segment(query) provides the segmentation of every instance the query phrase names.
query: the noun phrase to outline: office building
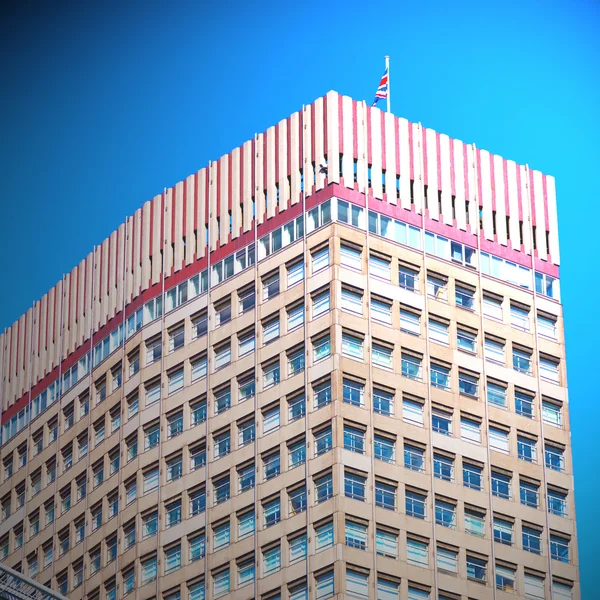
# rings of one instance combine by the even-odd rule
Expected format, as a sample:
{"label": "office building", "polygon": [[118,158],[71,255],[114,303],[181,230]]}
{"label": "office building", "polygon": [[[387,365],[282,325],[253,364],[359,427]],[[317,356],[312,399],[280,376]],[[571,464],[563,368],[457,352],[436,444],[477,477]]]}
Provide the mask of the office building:
{"label": "office building", "polygon": [[2,413],[0,561],[74,600],[150,600],[356,598],[425,600],[527,598],[580,599],[554,178],[339,94],[331,92],[146,203],[0,336]]}

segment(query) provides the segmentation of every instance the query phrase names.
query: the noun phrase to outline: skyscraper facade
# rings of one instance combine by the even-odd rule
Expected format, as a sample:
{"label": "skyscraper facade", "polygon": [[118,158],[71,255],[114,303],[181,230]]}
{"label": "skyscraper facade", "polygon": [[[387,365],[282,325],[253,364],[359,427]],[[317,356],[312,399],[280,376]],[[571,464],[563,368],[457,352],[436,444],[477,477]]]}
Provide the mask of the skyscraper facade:
{"label": "skyscraper facade", "polygon": [[580,599],[554,178],[331,91],[145,204],[0,336],[2,443],[0,451],[0,561],[75,600],[325,599],[330,597],[376,599]]}

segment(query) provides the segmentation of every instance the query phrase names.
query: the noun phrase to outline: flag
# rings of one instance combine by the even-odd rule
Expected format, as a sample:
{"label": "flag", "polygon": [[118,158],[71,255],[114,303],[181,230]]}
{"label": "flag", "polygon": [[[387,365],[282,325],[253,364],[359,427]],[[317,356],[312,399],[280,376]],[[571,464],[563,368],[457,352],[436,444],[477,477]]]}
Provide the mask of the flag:
{"label": "flag", "polygon": [[379,99],[388,99],[388,68],[386,67],[383,77],[382,77],[378,88],[376,93],[374,103],[373,101],[373,106],[375,106]]}

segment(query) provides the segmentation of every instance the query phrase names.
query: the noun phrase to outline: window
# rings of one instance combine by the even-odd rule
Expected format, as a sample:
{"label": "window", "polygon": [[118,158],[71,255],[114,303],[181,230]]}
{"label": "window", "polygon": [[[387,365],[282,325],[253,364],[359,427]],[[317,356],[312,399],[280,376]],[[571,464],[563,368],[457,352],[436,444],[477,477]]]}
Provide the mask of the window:
{"label": "window", "polygon": [[411,491],[407,489],[405,493],[405,508],[407,516],[410,516],[421,519],[425,519],[425,511],[426,495],[418,492]]}
{"label": "window", "polygon": [[557,338],[557,332],[556,325],[557,321],[556,317],[549,315],[543,315],[538,312],[537,319],[538,335],[554,340],[558,339]]}
{"label": "window", "polygon": [[389,510],[395,510],[396,506],[396,484],[386,483],[381,481],[375,481],[375,501],[376,505]]}
{"label": "window", "polygon": [[420,335],[420,314],[416,311],[407,307],[401,305],[400,310],[400,325],[401,331],[412,334],[418,336]]}
{"label": "window", "polygon": [[372,361],[373,365],[389,370],[393,368],[392,357],[393,348],[377,343],[372,343]]}
{"label": "window", "polygon": [[511,302],[510,309],[510,320],[511,326],[524,331],[529,331],[529,307],[518,306],[512,303]]}
{"label": "window", "polygon": [[215,304],[215,328],[223,325],[231,321],[231,302],[229,298],[228,299],[218,304],[219,305]]}
{"label": "window", "polygon": [[476,581],[485,582],[486,580],[486,567],[487,565],[486,560],[467,554],[466,562],[467,570],[467,574],[468,578]]}
{"label": "window", "polygon": [[346,595],[349,597],[368,599],[369,595],[368,588],[368,574],[347,568],[346,571]]}
{"label": "window", "polygon": [[156,381],[147,385],[145,389],[146,393],[146,406],[152,405],[160,401],[161,395],[161,388],[160,381]]}
{"label": "window", "polygon": [[545,587],[544,578],[525,572],[524,577],[524,586],[525,598],[532,600],[544,600],[545,596]]}
{"label": "window", "polygon": [[303,418],[306,412],[306,401],[303,394],[299,394],[288,399],[288,409],[289,413],[288,420],[290,423],[297,420]]}
{"label": "window", "polygon": [[228,519],[226,522],[213,526],[213,549],[215,552],[230,545],[230,524]]}
{"label": "window", "polygon": [[325,358],[331,355],[330,335],[327,335],[313,341],[313,360],[316,364],[316,362]]}
{"label": "window", "polygon": [[107,550],[107,562],[111,562],[116,560],[117,552],[117,538],[116,533],[114,536],[106,540]]}
{"label": "window", "polygon": [[369,259],[370,275],[384,280],[389,282],[391,277],[391,261],[387,258],[382,257],[378,256],[370,255]]}
{"label": "window", "polygon": [[280,381],[280,370],[279,359],[276,361],[264,366],[263,367],[263,389],[267,389],[279,383]]}
{"label": "window", "polygon": [[123,594],[124,596],[132,593],[135,587],[135,569],[133,566],[123,571]]}
{"label": "window", "polygon": [[173,572],[181,567],[181,547],[178,543],[178,545],[172,547],[165,550],[165,574]]}
{"label": "window", "polygon": [[251,419],[238,424],[238,446],[242,447],[253,442],[255,438],[255,427],[253,419]]}
{"label": "window", "polygon": [[484,293],[483,298],[483,312],[484,316],[491,318],[498,321],[502,321],[503,319],[502,299],[497,297],[490,296]]}
{"label": "window", "polygon": [[207,312],[205,311],[198,315],[192,317],[192,341],[206,335],[207,331],[208,321]]}
{"label": "window", "polygon": [[206,421],[206,400],[202,400],[197,402],[190,402],[191,422],[191,427],[194,427]]}
{"label": "window", "polygon": [[215,369],[219,369],[224,367],[230,364],[231,360],[231,346],[229,341],[215,349]]}
{"label": "window", "polygon": [[96,404],[103,402],[106,398],[107,395],[106,380],[104,377],[103,379],[96,383],[95,393],[96,397]]}
{"label": "window", "polygon": [[208,361],[205,353],[204,355],[195,357],[190,359],[190,366],[192,369],[192,383],[201,379],[205,378],[208,368]]}
{"label": "window", "polygon": [[263,301],[266,301],[278,295],[280,291],[279,272],[274,273],[270,274],[262,279],[263,293]]}
{"label": "window", "polygon": [[494,426],[490,426],[488,430],[489,445],[491,449],[507,454],[509,453],[509,437],[508,432],[504,430]]}
{"label": "window", "polygon": [[306,457],[306,444],[304,439],[288,444],[289,467],[290,469],[300,465],[304,464]]}
{"label": "window", "polygon": [[456,305],[464,309],[469,310],[474,310],[474,291],[463,286],[457,284],[455,287],[455,299]]}
{"label": "window", "polygon": [[302,535],[296,536],[290,539],[289,540],[290,564],[293,564],[300,561],[305,559],[307,554],[307,540],[306,533]]}
{"label": "window", "polygon": [[364,385],[352,380],[344,378],[343,381],[343,402],[356,406],[363,407],[364,405]]}
{"label": "window", "polygon": [[548,513],[563,517],[567,517],[567,508],[566,503],[567,493],[554,489],[548,489],[547,495],[548,503]]}
{"label": "window", "polygon": [[386,556],[397,559],[399,552],[398,534],[384,529],[377,528],[376,533],[376,549],[378,555]]}
{"label": "window", "polygon": [[171,353],[183,347],[185,340],[185,329],[183,324],[180,324],[169,330],[168,334],[169,336],[169,352]]}
{"label": "window", "polygon": [[380,460],[393,464],[395,461],[395,444],[394,440],[381,435],[375,434],[374,439],[374,458]]}
{"label": "window", "polygon": [[332,598],[334,595],[334,575],[333,570],[323,573],[315,575],[315,579],[316,597],[317,600],[324,600],[328,598]]}
{"label": "window", "polygon": [[542,418],[544,423],[547,424],[552,425],[558,428],[562,428],[562,421],[561,406],[545,400],[542,400]]}
{"label": "window", "polygon": [[279,405],[274,407],[267,410],[263,413],[263,432],[265,435],[273,431],[277,430],[280,426],[280,409]]}
{"label": "window", "polygon": [[299,261],[292,264],[287,267],[287,283],[288,289],[295,285],[304,279],[304,265],[302,261]]}
{"label": "window", "polygon": [[214,458],[218,459],[229,454],[231,449],[230,434],[229,428],[227,430],[217,434],[213,434],[214,452]]}
{"label": "window", "polygon": [[280,498],[275,499],[270,501],[263,504],[263,509],[264,527],[267,528],[280,522],[281,518]]}
{"label": "window", "polygon": [[485,338],[484,355],[486,360],[492,362],[503,365],[505,364],[505,346],[503,341],[492,339],[487,337]]}
{"label": "window", "polygon": [[305,365],[304,346],[294,349],[287,354],[288,368],[288,376],[292,377],[304,371]]}
{"label": "window", "polygon": [[331,392],[331,385],[330,380],[322,383],[318,384],[313,387],[314,401],[315,409],[321,408],[331,403],[332,399]]}
{"label": "window", "polygon": [[447,481],[452,482],[454,479],[454,459],[434,452],[434,477]]}
{"label": "window", "polygon": [[428,325],[429,331],[429,340],[443,345],[449,345],[448,324],[434,319],[429,319]]}
{"label": "window", "polygon": [[220,414],[224,412],[230,408],[231,404],[231,396],[229,387],[225,387],[215,392],[214,394],[215,414]]}
{"label": "window", "polygon": [[535,463],[537,462],[536,444],[536,440],[520,435],[517,438],[518,458],[525,461]]}
{"label": "window", "polygon": [[564,448],[548,444],[545,445],[545,463],[547,468],[557,471],[564,471],[565,467]]}
{"label": "window", "polygon": [[183,411],[179,411],[175,413],[167,416],[167,439],[170,439],[179,435],[183,432]]}
{"label": "window", "polygon": [[281,549],[279,545],[274,547],[263,551],[263,575],[266,576],[272,573],[279,571],[281,568]]}
{"label": "window", "polygon": [[143,473],[143,492],[144,494],[152,491],[158,488],[159,474],[159,470],[157,466],[148,470]]}
{"label": "window", "polygon": [[419,271],[406,266],[399,264],[399,286],[404,289],[414,292],[419,292]]}
{"label": "window", "polygon": [[136,432],[126,440],[127,454],[127,461],[134,459],[137,455],[138,450],[138,446],[137,434]]}
{"label": "window", "polygon": [[278,451],[267,456],[263,457],[263,462],[264,476],[266,481],[278,476],[281,471],[280,453]]}
{"label": "window", "polygon": [[145,450],[151,449],[158,445],[160,437],[160,427],[159,423],[155,423],[146,427],[144,431],[145,441]]}
{"label": "window", "polygon": [[253,510],[249,512],[245,512],[242,514],[238,515],[238,540],[239,540],[254,534],[255,530],[255,515]]}
{"label": "window", "polygon": [[250,489],[254,488],[255,484],[255,467],[253,463],[238,467],[238,478],[239,488],[240,494]]}
{"label": "window", "polygon": [[511,546],[513,545],[513,531],[514,527],[512,522],[500,518],[494,517],[493,521],[493,525],[494,541],[500,544]]}
{"label": "window", "polygon": [[463,485],[466,487],[477,490],[482,490],[482,467],[463,461]]}
{"label": "window", "polygon": [[344,425],[344,448],[353,452],[364,454],[365,452],[365,431],[361,429],[347,425]]}
{"label": "window", "polygon": [[569,563],[569,538],[567,537],[551,533],[550,538],[550,550],[551,558],[560,562]]}
{"label": "window", "polygon": [[291,517],[302,512],[306,510],[307,502],[307,498],[305,485],[300,487],[294,490],[288,492],[289,500],[289,511]]}
{"label": "window", "polygon": [[421,365],[421,358],[403,352],[401,356],[401,368],[402,376],[412,379],[417,380],[421,380],[422,376]]}
{"label": "window", "polygon": [[390,580],[382,577],[378,577],[377,582],[377,596],[378,600],[399,600],[399,583]]}
{"label": "window", "polygon": [[523,550],[530,552],[534,554],[541,555],[541,531],[538,529],[533,527],[527,526],[523,523],[522,530],[522,544]]}
{"label": "window", "polygon": [[263,322],[263,343],[267,344],[276,339],[280,337],[280,332],[279,317],[274,317],[276,318]]}
{"label": "window", "polygon": [[128,419],[132,418],[138,413],[139,407],[139,400],[138,395],[136,392],[127,399],[128,415]]}
{"label": "window", "polygon": [[411,470],[419,472],[424,472],[425,468],[425,450],[414,445],[405,444],[404,445],[404,467]]}
{"label": "window", "polygon": [[300,327],[304,324],[304,305],[300,304],[290,308],[287,311],[288,322],[287,323],[287,330],[288,332]]}
{"label": "window", "polygon": [[447,302],[448,296],[447,291],[447,281],[437,277],[428,274],[427,279],[427,293],[430,298],[438,300],[442,302]]}
{"label": "window", "polygon": [[372,319],[381,323],[392,326],[392,302],[388,300],[371,297],[371,315]]}
{"label": "window", "polygon": [[477,336],[476,332],[462,328],[458,328],[457,331],[457,348],[462,351],[475,354],[476,352],[476,346]]}
{"label": "window", "polygon": [[136,541],[136,534],[135,517],[132,521],[124,525],[124,550],[128,550],[134,546]]}
{"label": "window", "polygon": [[432,363],[430,366],[430,373],[431,385],[436,388],[446,390],[450,390],[450,368],[439,364]]}
{"label": "window", "polygon": [[513,370],[529,375],[533,374],[532,373],[532,354],[530,350],[522,349],[513,347]]}
{"label": "window", "polygon": [[141,563],[142,577],[142,586],[155,580],[157,575],[157,563],[156,556],[152,556],[148,558],[142,559]]}
{"label": "window", "polygon": [[358,314],[362,314],[363,309],[362,300],[362,292],[358,290],[347,288],[349,287],[342,287],[341,296],[341,309]]}
{"label": "window", "polygon": [[239,386],[238,403],[241,403],[255,396],[255,385],[254,374],[247,376],[245,376],[239,379],[238,384]]}
{"label": "window", "polygon": [[315,455],[318,456],[327,452],[332,449],[332,433],[331,426],[323,429],[319,431],[314,433],[314,439]]}
{"label": "window", "polygon": [[531,482],[527,482],[520,480],[520,501],[523,505],[535,508],[537,508],[539,504],[539,484]]}
{"label": "window", "polygon": [[539,367],[540,373],[540,377],[543,379],[556,384],[560,384],[559,375],[559,361],[560,360],[548,357],[540,356]]}
{"label": "window", "polygon": [[495,496],[506,499],[510,499],[511,495],[511,476],[492,471],[491,478],[492,494]]}
{"label": "window", "polygon": [[456,529],[456,505],[437,499],[435,501],[435,518],[436,524],[453,529]]}
{"label": "window", "polygon": [[440,433],[444,435],[451,436],[452,434],[452,414],[435,408],[432,408],[432,428],[434,432]]}
{"label": "window", "polygon": [[408,537],[407,538],[406,546],[407,552],[407,560],[408,564],[420,567],[427,568],[428,566],[428,544],[424,542]]}
{"label": "window", "polygon": [[515,411],[520,415],[532,419],[534,414],[533,403],[533,397],[527,394],[515,390]]}
{"label": "window", "polygon": [[215,504],[219,504],[229,500],[230,496],[230,483],[229,474],[224,477],[220,477],[214,480],[213,479],[214,499]]}
{"label": "window", "polygon": [[478,377],[475,375],[470,375],[464,372],[459,371],[459,390],[460,394],[476,398],[478,397]]}
{"label": "window", "polygon": [[162,350],[162,341],[160,336],[154,338],[150,340],[146,343],[146,366],[147,366],[157,361],[161,358]]}
{"label": "window", "polygon": [[311,253],[312,261],[312,272],[315,273],[325,268],[329,267],[329,247],[325,247],[315,251]]}
{"label": "window", "polygon": [[437,547],[436,553],[437,569],[448,572],[453,573],[458,573],[458,553],[455,551],[447,548]]}
{"label": "window", "polygon": [[496,564],[495,571],[495,580],[496,588],[508,593],[516,593],[516,570],[510,567]]}
{"label": "window", "polygon": [[239,314],[243,314],[251,310],[255,307],[255,294],[254,289],[255,288],[251,287],[244,290],[238,291],[239,303]]}
{"label": "window", "polygon": [[423,419],[423,403],[408,399],[403,397],[402,407],[403,421],[417,425],[423,426],[424,422]]}
{"label": "window", "polygon": [[198,583],[192,585],[188,585],[189,600],[205,600],[205,591],[204,582],[203,580]]}
{"label": "window", "polygon": [[331,521],[323,523],[314,526],[315,532],[315,548],[316,552],[332,547],[334,543],[334,535],[333,522]]}
{"label": "window", "polygon": [[152,512],[146,514],[142,516],[142,538],[145,539],[152,536],[156,535],[157,531],[158,523],[158,516],[157,512]]}
{"label": "window", "polygon": [[350,334],[346,332],[342,332],[342,354],[349,357],[358,359],[363,361],[363,338],[356,336]]}
{"label": "window", "polygon": [[367,532],[368,528],[367,525],[346,519],[345,524],[345,545],[362,550],[366,550],[367,546]]}
{"label": "window", "polygon": [[488,403],[501,408],[507,408],[506,389],[504,386],[488,381],[487,384],[487,397]]}
{"label": "window", "polygon": [[430,596],[428,592],[423,589],[409,586],[408,591],[408,600],[428,600]]}
{"label": "window", "polygon": [[318,504],[327,500],[333,496],[333,481],[331,472],[321,476],[314,477],[315,503]]}
{"label": "window", "polygon": [[340,249],[340,264],[342,265],[358,271],[362,271],[361,249],[350,246],[342,243]]}

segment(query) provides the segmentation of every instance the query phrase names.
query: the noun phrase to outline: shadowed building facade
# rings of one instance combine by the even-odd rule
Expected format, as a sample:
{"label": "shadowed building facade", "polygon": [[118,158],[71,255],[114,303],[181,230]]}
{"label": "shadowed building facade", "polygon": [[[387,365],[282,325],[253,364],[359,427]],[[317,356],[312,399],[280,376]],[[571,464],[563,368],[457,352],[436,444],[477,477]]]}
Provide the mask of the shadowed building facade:
{"label": "shadowed building facade", "polygon": [[144,600],[359,598],[363,599],[580,599],[554,178],[343,96],[331,92],[146,203],[0,336],[2,444],[0,451],[0,561],[72,599],[113,600],[127,597]]}

